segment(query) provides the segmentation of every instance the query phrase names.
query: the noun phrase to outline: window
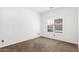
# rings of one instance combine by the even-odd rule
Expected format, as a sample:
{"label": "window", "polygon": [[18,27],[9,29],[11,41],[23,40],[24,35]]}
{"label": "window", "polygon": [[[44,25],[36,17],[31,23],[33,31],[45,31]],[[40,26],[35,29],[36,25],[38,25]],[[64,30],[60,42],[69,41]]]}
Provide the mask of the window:
{"label": "window", "polygon": [[53,32],[53,20],[48,20],[47,29],[48,32]]}
{"label": "window", "polygon": [[47,31],[49,32],[62,33],[63,31],[63,19],[62,18],[58,18],[60,19],[48,20]]}
{"label": "window", "polygon": [[56,19],[54,20],[55,32],[58,33],[62,33],[63,29],[63,21],[60,17],[60,19]]}

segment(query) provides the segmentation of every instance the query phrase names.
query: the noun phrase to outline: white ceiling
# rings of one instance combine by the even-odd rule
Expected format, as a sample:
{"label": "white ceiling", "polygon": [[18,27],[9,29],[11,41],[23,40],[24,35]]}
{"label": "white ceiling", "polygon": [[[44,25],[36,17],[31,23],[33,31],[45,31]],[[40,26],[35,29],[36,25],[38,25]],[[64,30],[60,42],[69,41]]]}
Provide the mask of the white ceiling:
{"label": "white ceiling", "polygon": [[52,8],[48,7],[30,7],[30,9],[39,13],[43,13],[44,12],[52,10],[50,9],[55,9],[57,7]]}

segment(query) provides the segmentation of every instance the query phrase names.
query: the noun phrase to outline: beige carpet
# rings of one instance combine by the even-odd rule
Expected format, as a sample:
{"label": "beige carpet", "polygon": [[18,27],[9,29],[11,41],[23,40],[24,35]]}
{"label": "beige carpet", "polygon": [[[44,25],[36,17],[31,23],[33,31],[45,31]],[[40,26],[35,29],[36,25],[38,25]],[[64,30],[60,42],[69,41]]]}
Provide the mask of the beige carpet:
{"label": "beige carpet", "polygon": [[40,37],[38,38],[37,38],[30,40],[19,43],[12,45],[2,48],[0,48],[0,51],[3,52],[77,52],[78,50],[78,46],[75,44],[73,44],[69,43],[56,40],[52,39],[44,38],[45,37]]}

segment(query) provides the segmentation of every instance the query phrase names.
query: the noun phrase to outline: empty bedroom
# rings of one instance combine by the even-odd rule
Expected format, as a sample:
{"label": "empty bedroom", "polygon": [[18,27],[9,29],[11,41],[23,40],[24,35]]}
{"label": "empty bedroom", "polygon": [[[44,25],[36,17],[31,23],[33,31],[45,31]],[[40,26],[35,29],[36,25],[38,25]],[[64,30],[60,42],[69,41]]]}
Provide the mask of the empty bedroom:
{"label": "empty bedroom", "polygon": [[78,21],[79,23],[78,18],[78,16],[79,12],[78,14],[79,9],[76,7],[0,7],[0,52],[78,52]]}

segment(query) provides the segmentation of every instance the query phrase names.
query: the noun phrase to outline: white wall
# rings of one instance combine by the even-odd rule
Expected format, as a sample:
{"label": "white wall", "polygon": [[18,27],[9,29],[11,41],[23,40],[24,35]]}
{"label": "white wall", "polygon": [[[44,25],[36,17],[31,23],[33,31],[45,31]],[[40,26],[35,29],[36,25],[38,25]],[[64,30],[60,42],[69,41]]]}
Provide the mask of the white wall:
{"label": "white wall", "polygon": [[56,39],[59,40],[64,41],[77,44],[78,37],[77,30],[78,32],[77,23],[77,17],[78,19],[77,14],[78,13],[77,8],[70,8],[66,7],[64,8],[58,8],[54,10],[52,10],[49,12],[42,13],[40,14],[41,16],[41,36],[49,37],[50,38],[54,38],[53,35],[55,33],[51,33],[47,32],[47,25],[46,27],[47,23],[47,20],[53,20],[57,18],[63,18],[64,22],[63,26],[64,25],[63,39]]}
{"label": "white wall", "polygon": [[78,8],[78,51],[79,49],[79,6]]}
{"label": "white wall", "polygon": [[[38,33],[40,32],[40,24],[39,15],[37,13],[30,10],[28,9],[30,8],[0,8],[0,48],[1,47],[16,43],[26,40],[31,39],[37,37],[38,37]],[[1,41],[2,40],[6,41],[3,43]]]}

